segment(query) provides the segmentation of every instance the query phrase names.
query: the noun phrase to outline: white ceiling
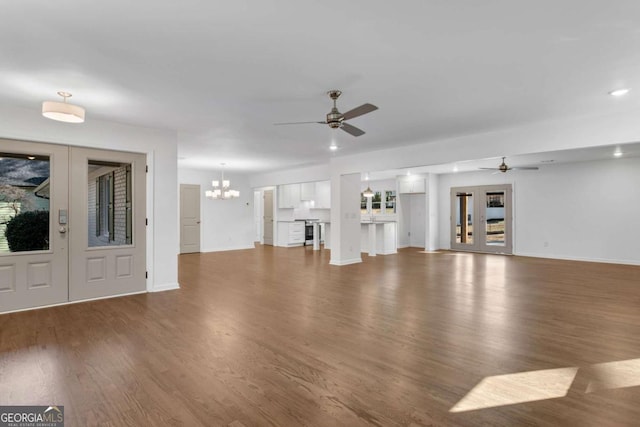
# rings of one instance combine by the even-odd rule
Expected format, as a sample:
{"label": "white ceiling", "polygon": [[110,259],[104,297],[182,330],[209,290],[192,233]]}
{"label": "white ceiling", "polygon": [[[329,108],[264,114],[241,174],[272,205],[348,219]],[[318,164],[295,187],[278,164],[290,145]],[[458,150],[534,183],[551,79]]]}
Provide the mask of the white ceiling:
{"label": "white ceiling", "polygon": [[[640,157],[640,143],[621,144],[566,150],[560,150],[549,152],[542,152],[506,157],[504,162],[510,167],[537,167],[541,169],[547,166],[578,162],[584,162],[611,159],[635,158]],[[502,158],[487,158],[475,160],[400,169],[391,169],[380,171],[370,171],[362,173],[363,180],[381,180],[393,178],[400,176],[416,175],[428,173],[441,174],[471,172],[477,172],[483,168],[498,168],[502,162]],[[513,170],[506,173],[535,173],[535,170]],[[501,172],[484,169],[484,173],[499,173]]]}
{"label": "white ceiling", "polygon": [[[636,0],[538,0],[534,1],[488,0],[333,1],[251,0],[230,2],[146,0],[97,2],[74,0],[3,2],[0,32],[0,104],[39,109],[41,101],[55,99],[59,89],[74,93],[73,101],[87,108],[87,121],[94,118],[178,131],[180,166],[215,169],[223,161],[229,170],[264,171],[296,165],[327,162],[331,156],[411,144],[557,118],[621,112],[640,108],[640,3]],[[337,106],[343,112],[369,101],[380,109],[350,122],[368,132],[357,138],[323,125],[273,126],[274,122],[322,120],[331,107],[325,92],[333,88],[344,91]],[[606,92],[623,86],[639,89],[622,98],[609,97]],[[327,149],[333,138],[341,148],[334,155]]]}

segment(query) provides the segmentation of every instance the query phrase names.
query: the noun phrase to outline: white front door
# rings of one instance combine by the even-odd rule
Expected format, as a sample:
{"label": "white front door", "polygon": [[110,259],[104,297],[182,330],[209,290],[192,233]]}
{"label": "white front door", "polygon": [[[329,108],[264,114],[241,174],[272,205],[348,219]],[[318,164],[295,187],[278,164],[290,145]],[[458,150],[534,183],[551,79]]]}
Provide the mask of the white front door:
{"label": "white front door", "polygon": [[146,232],[145,228],[146,160],[145,155],[31,142],[0,140],[0,312],[18,310],[93,298],[146,291]]}
{"label": "white front door", "polygon": [[68,205],[68,147],[0,139],[0,312],[60,303],[68,301],[68,249],[69,245],[67,229]]}
{"label": "white front door", "polygon": [[180,253],[195,253],[200,252],[200,223],[201,225],[200,210],[201,191],[199,185],[189,184],[180,184]]}
{"label": "white front door", "polygon": [[146,191],[146,155],[76,147],[70,147],[70,190],[71,200],[70,231],[70,270],[69,297],[70,301],[141,292],[146,291]]}

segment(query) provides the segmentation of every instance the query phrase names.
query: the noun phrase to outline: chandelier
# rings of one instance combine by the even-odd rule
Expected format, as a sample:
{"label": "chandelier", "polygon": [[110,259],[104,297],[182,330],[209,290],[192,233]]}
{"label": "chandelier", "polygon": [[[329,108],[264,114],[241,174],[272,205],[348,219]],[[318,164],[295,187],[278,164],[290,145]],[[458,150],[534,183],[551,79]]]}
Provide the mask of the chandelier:
{"label": "chandelier", "polygon": [[[239,191],[230,189],[230,181],[224,179],[224,171],[221,171],[221,181],[215,180],[212,181],[213,190],[207,190],[205,194],[207,198],[216,199],[227,199],[238,198],[240,194]],[[225,162],[220,165],[224,166]]]}

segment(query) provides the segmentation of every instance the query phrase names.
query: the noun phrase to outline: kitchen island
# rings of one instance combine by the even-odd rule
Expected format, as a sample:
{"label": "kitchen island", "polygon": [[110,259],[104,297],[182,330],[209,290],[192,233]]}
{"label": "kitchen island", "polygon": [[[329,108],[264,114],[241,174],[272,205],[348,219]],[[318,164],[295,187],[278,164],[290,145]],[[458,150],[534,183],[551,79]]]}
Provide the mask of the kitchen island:
{"label": "kitchen island", "polygon": [[[367,220],[361,222],[361,252],[369,253],[369,256],[397,254],[397,223],[394,221]],[[330,249],[331,245],[330,238],[331,232],[330,223],[321,221],[324,225],[324,249]]]}
{"label": "kitchen island", "polygon": [[366,252],[370,256],[395,254],[397,251],[397,223],[394,221],[375,220],[361,221],[361,252]]}

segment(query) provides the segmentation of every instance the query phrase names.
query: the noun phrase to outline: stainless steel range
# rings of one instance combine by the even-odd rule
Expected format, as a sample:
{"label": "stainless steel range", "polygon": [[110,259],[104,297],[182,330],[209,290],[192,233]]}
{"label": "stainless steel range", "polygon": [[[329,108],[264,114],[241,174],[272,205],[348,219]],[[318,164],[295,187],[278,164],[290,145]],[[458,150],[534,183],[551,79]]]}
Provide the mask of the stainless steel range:
{"label": "stainless steel range", "polygon": [[[317,219],[306,219],[305,222],[305,240],[304,245],[310,244],[312,245],[313,244],[314,236],[314,223],[318,224],[319,220]],[[320,242],[320,227],[318,226],[316,227],[318,234],[318,239]]]}

